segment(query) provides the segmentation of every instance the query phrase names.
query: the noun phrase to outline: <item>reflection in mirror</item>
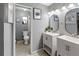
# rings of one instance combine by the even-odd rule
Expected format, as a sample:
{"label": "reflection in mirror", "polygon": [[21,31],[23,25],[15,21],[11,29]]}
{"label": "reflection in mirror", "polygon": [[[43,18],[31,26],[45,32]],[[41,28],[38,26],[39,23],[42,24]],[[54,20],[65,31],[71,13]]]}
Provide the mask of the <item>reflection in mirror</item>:
{"label": "reflection in mirror", "polygon": [[28,18],[26,17],[22,17],[22,24],[27,24]]}
{"label": "reflection in mirror", "polygon": [[52,29],[53,27],[53,32],[56,32],[59,28],[59,19],[57,15],[55,14],[53,14],[49,19],[49,25]]}
{"label": "reflection in mirror", "polygon": [[65,28],[68,33],[73,34],[79,34],[79,14],[78,16],[79,12],[79,8],[74,8],[76,9],[73,9],[67,12],[65,16]]}

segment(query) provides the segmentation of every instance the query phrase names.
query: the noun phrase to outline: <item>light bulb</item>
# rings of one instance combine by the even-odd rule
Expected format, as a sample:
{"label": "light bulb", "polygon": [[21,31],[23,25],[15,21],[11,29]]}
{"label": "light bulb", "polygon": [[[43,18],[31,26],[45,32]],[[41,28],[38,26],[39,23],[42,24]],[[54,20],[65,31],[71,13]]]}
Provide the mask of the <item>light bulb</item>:
{"label": "light bulb", "polygon": [[62,10],[66,10],[66,9],[65,5],[63,8],[62,6]]}
{"label": "light bulb", "polygon": [[56,13],[60,13],[59,9],[56,9],[55,11]]}
{"label": "light bulb", "polygon": [[69,4],[68,8],[71,8],[75,6],[73,4]]}

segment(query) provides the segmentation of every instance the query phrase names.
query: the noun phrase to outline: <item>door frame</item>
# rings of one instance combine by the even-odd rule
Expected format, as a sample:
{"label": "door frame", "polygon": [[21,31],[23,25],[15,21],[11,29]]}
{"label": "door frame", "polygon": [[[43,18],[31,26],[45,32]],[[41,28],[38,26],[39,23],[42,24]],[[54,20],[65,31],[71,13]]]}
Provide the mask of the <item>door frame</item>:
{"label": "door frame", "polygon": [[31,18],[30,23],[30,29],[31,29],[30,33],[31,31],[30,38],[31,36],[30,41],[30,49],[31,51],[30,51],[32,55],[32,25],[33,15],[33,8],[31,7],[19,4],[16,4],[15,2],[14,6],[13,10],[14,8],[13,14],[14,16],[13,17],[14,21],[13,26],[13,52],[12,52],[14,57],[15,55],[16,57],[16,23],[15,19],[16,21],[15,16],[16,16],[15,11],[16,6],[20,6],[23,7],[31,9],[30,10],[31,16],[30,20]]}

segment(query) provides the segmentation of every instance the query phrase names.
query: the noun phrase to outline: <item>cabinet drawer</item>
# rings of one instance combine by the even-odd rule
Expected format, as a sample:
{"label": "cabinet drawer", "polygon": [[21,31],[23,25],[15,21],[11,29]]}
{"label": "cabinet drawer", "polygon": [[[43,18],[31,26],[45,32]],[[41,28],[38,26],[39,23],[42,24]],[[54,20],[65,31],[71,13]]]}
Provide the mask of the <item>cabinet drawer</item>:
{"label": "cabinet drawer", "polygon": [[52,48],[52,36],[46,35],[44,35],[43,38],[43,43],[49,47]]}

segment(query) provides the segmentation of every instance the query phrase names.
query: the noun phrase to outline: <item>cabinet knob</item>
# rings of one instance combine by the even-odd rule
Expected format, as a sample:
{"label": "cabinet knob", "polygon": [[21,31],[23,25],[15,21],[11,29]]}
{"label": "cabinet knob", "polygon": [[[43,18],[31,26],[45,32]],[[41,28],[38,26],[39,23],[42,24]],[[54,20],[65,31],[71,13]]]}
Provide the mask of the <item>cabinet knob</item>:
{"label": "cabinet knob", "polygon": [[48,37],[46,37],[46,40],[48,40]]}
{"label": "cabinet knob", "polygon": [[66,45],[66,51],[70,51],[70,46],[68,45]]}

